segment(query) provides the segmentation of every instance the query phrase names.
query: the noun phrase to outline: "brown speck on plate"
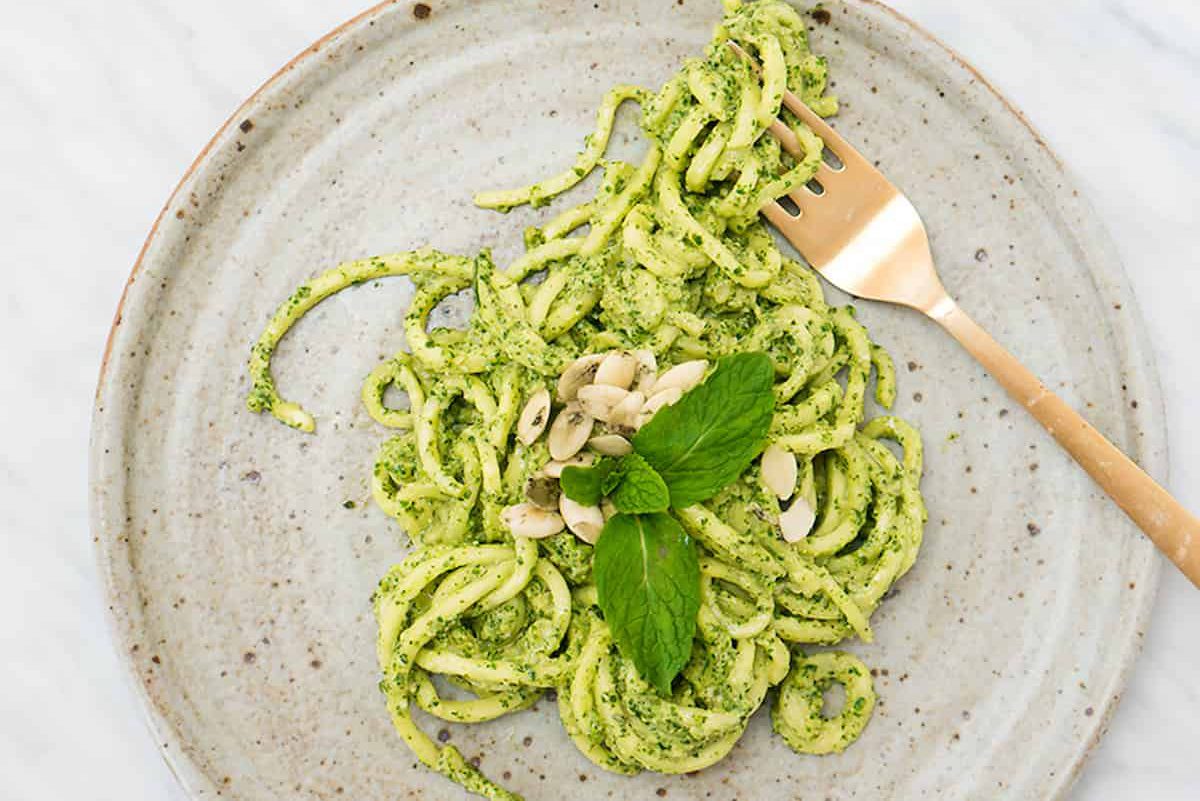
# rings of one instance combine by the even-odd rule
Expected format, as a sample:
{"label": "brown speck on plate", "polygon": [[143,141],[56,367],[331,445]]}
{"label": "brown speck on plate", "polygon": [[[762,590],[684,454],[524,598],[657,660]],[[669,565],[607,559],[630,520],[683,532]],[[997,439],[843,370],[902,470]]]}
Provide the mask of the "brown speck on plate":
{"label": "brown speck on plate", "polygon": [[416,19],[421,20],[427,19],[431,15],[432,9],[427,3],[416,3],[413,8],[413,15]]}

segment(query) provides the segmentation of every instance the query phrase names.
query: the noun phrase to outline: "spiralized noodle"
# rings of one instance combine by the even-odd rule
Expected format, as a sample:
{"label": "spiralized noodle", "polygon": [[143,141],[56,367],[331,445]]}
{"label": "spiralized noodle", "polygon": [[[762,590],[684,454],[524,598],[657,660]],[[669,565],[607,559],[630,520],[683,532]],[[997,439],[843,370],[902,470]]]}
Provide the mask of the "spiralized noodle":
{"label": "spiralized noodle", "polygon": [[[477,195],[480,206],[505,210],[521,204],[544,205],[600,168],[604,173],[595,197],[526,232],[526,252],[505,270],[497,270],[486,252],[471,259],[427,249],[348,262],[300,286],[277,310],[251,353],[249,406],[304,431],[314,431],[314,417],[278,393],[270,369],[271,353],[292,324],[322,299],[350,285],[389,276],[409,276],[416,290],[404,324],[408,347],[369,373],[361,392],[371,418],[396,433],[380,447],[371,482],[375,501],[406,530],[416,549],[385,575],[374,596],[382,690],[396,730],[423,763],[488,799],[517,798],[467,763],[454,746],[435,743],[415,724],[414,707],[444,721],[482,722],[528,707],[552,688],[566,733],[591,761],[613,772],[691,772],[726,756],[774,686],[773,726],[793,750],[815,754],[840,751],[859,736],[876,700],[868,669],[850,653],[806,650],[854,637],[871,642],[870,615],[918,554],[925,516],[921,495],[922,447],[916,430],[892,415],[863,422],[872,374],[875,403],[890,408],[896,392],[892,361],[856,320],[852,307],[829,307],[811,270],[781,254],[757,213],[762,205],[811,180],[821,159],[821,140],[780,105],[785,86],[822,115],[837,109],[825,91],[826,63],[808,49],[803,20],[781,0],[732,3],[703,58],[692,59],[659,91],[617,86],[602,101],[595,131],[572,169],[527,187]],[[809,536],[791,545],[779,537],[780,500],[765,486],[757,463],[711,500],[674,513],[701,553],[701,604],[692,656],[666,697],[659,694],[615,647],[591,580],[591,546],[566,532],[541,540],[513,537],[500,516],[505,506],[522,501],[526,482],[550,459],[544,441],[525,445],[514,436],[515,420],[526,401],[580,355],[615,348],[650,348],[661,366],[755,349],[769,354],[776,367],[776,408],[769,441],[794,454],[800,464],[793,503],[807,503],[817,516]],[[618,106],[638,102],[649,150],[636,166],[604,158]],[[428,329],[429,312],[448,296],[473,289],[476,308],[464,330]],[[807,155],[794,160],[764,131],[777,116],[795,132]],[[823,692],[832,681],[845,686],[847,702],[837,715],[823,714]],[[762,64],[758,73],[724,46],[733,37]],[[389,408],[383,398],[391,387],[407,396],[408,408]],[[433,682],[436,675],[457,689],[453,698]]]}

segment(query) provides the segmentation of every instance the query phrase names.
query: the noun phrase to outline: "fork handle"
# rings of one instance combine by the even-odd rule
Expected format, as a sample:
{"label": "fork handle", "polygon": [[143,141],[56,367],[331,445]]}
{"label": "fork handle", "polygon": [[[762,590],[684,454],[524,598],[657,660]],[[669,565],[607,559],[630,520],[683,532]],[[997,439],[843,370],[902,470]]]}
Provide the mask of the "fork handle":
{"label": "fork handle", "polygon": [[1163,488],[1060,398],[1044,386],[1033,374],[950,299],[946,297],[926,313],[945,328],[973,356],[980,362],[1014,399],[1022,404],[1179,569],[1200,589],[1200,519],[1189,512]]}

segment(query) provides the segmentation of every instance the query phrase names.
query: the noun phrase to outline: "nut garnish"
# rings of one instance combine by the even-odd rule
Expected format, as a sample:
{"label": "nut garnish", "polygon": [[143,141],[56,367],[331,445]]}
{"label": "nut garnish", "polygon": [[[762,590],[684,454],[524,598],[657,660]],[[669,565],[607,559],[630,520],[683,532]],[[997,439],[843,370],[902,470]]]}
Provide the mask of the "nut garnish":
{"label": "nut garnish", "polygon": [[632,429],[636,428],[638,417],[646,401],[646,397],[641,391],[635,390],[628,393],[625,398],[613,406],[606,422],[611,426]]}
{"label": "nut garnish", "polygon": [[523,503],[506,507],[501,513],[501,519],[514,536],[538,539],[548,537],[563,531],[565,524],[563,518],[556,512],[543,509],[532,503]]}
{"label": "nut garnish", "polygon": [[780,516],[779,521],[782,537],[786,542],[795,543],[806,537],[810,531],[815,521],[815,513],[806,499],[798,497],[792,503]]}
{"label": "nut garnish", "polygon": [[626,390],[613,385],[593,384],[582,387],[578,390],[577,401],[585,412],[594,418],[603,422],[607,422],[615,406],[622,402],[631,394]]}
{"label": "nut garnish", "polygon": [[525,491],[525,497],[531,502],[540,508],[552,511],[557,509],[561,490],[558,480],[546,475],[534,475],[526,482]]}
{"label": "nut garnish", "polygon": [[520,415],[517,425],[517,438],[526,445],[530,445],[538,439],[544,431],[549,421],[551,406],[550,393],[544,386],[533,393]]}
{"label": "nut garnish", "polygon": [[669,388],[678,387],[681,392],[686,392],[700,383],[708,367],[708,362],[704,360],[694,360],[679,364],[669,369],[659,376],[654,385],[654,395],[658,394]]}
{"label": "nut garnish", "polygon": [[590,438],[587,445],[594,451],[603,455],[616,457],[628,455],[633,452],[633,447],[629,440],[617,434],[606,434]]}
{"label": "nut garnish", "polygon": [[568,366],[559,379],[556,390],[559,401],[564,403],[574,400],[580,388],[592,383],[600,364],[604,358],[604,354],[589,354],[581,357]]}
{"label": "nut garnish", "polygon": [[647,396],[651,393],[652,388],[657,379],[657,360],[653,351],[647,349],[633,350],[633,356],[638,361],[632,386],[636,390]]}
{"label": "nut garnish", "polygon": [[583,410],[578,401],[572,401],[558,414],[551,425],[548,437],[548,444],[551,457],[555,460],[560,461],[567,459],[576,454],[584,446],[591,434],[594,418]]}
{"label": "nut garnish", "polygon": [[763,484],[782,501],[791,497],[794,492],[798,474],[798,468],[795,456],[790,452],[777,445],[773,444],[764,451],[761,461],[761,473]]}
{"label": "nut garnish", "polygon": [[672,386],[657,392],[646,401],[638,416],[638,426],[643,425],[650,420],[657,411],[678,401],[683,395],[684,391],[679,386]]}
{"label": "nut garnish", "polygon": [[628,389],[633,381],[639,363],[632,353],[621,351],[613,351],[604,356],[595,374],[594,383],[598,385],[609,385],[623,389]]}
{"label": "nut garnish", "polygon": [[571,499],[563,493],[560,499],[559,509],[562,519],[569,530],[582,540],[594,545],[603,528],[605,521],[601,508],[597,506],[585,506]]}
{"label": "nut garnish", "polygon": [[541,474],[557,479],[561,478],[562,470],[568,466],[587,466],[593,463],[595,459],[594,453],[586,452],[580,452],[565,460],[558,460],[549,462],[541,468]]}

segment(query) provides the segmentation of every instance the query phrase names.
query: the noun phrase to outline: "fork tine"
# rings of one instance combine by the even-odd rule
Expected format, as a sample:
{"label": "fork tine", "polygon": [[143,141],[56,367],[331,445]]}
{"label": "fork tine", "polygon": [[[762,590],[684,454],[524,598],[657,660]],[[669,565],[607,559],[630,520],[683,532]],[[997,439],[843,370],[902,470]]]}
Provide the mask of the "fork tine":
{"label": "fork tine", "polygon": [[791,90],[785,90],[783,97],[783,105],[800,119],[820,138],[825,142],[826,146],[845,162],[841,151],[844,150],[862,160],[861,155],[826,122],[806,105]]}
{"label": "fork tine", "polygon": [[[783,105],[806,124],[842,162],[847,169],[851,166],[868,168],[875,173],[875,167],[843,138],[822,118],[814,112],[793,92],[785,89],[782,100]],[[781,120],[775,119],[769,128],[770,133],[779,140],[785,151],[795,158],[803,158],[804,152],[795,134]],[[760,69],[759,63],[735,41],[728,40],[729,47],[756,70]]]}
{"label": "fork tine", "polygon": [[[816,172],[811,180],[815,180],[827,189],[836,187],[838,183],[844,176],[844,170],[838,171],[831,168],[822,161],[818,166]],[[817,194],[807,190],[808,194],[800,197],[810,197]]]}
{"label": "fork tine", "polygon": [[761,213],[766,216],[769,222],[782,232],[786,231],[798,218],[794,216],[789,212],[778,202],[773,201],[764,205],[761,210]]}
{"label": "fork tine", "polygon": [[783,97],[783,105],[805,123],[843,163],[845,170],[854,169],[866,169],[873,173],[878,172],[872,163],[865,158],[860,152],[836,132],[833,127],[804,104],[802,100],[789,90],[785,90]]}
{"label": "fork tine", "polygon": [[802,159],[805,154],[797,136],[782,120],[774,119],[769,127],[769,132],[789,155],[798,160]]}

